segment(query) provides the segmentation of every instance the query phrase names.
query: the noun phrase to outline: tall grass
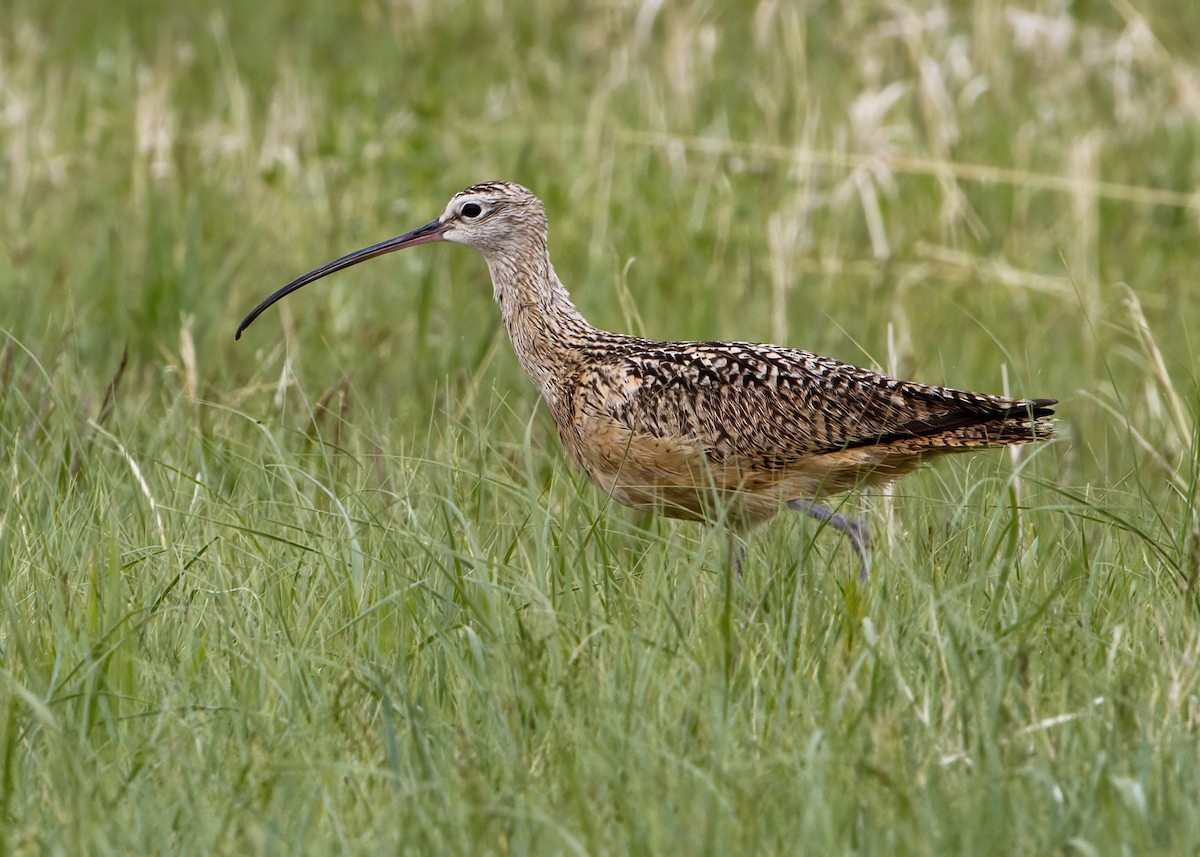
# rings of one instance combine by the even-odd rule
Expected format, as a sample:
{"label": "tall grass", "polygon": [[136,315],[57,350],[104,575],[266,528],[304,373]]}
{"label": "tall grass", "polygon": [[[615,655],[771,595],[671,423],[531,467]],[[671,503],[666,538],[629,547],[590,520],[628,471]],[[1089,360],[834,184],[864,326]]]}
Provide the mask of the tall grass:
{"label": "tall grass", "polygon": [[[66,5],[14,0],[0,29],[0,485],[0,839],[9,853],[796,853],[1189,853],[1200,843],[1198,414],[1195,277],[1200,15],[1190,2],[1089,6],[933,3],[761,4],[412,2]],[[742,583],[730,579],[721,532],[630,516],[572,471],[498,324],[483,263],[461,248],[421,248],[328,280],[281,304],[235,344],[236,322],[268,290],[335,255],[428,221],[458,187],[490,177],[521,180],[547,201],[555,266],[596,324],[661,337],[777,340],[929,382],[1062,399],[1062,440],[1041,449],[948,462],[861,502],[880,543],[871,580],[859,585],[847,545],[797,517],[780,519],[752,540]]]}

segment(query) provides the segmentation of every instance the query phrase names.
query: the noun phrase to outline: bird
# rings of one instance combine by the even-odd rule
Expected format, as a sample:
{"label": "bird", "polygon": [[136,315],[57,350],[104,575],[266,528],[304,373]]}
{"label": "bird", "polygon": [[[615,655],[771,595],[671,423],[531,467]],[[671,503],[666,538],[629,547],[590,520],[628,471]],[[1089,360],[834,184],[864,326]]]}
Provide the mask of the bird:
{"label": "bird", "polygon": [[865,487],[884,486],[930,460],[952,453],[1050,440],[1055,434],[1053,398],[1011,398],[904,381],[811,352],[776,345],[731,341],[662,341],[596,329],[576,308],[550,262],[547,215],[540,199],[522,184],[489,180],[455,193],[438,218],[409,232],[339,257],[291,281],[261,301],[240,323],[235,340],[271,305],[312,282],[365,261],[420,244],[443,241],[469,246],[483,255],[489,270],[494,297],[518,360],[546,404],[568,458],[611,498],[629,507],[680,519],[725,525],[734,539],[733,564],[740,578],[744,537],[785,509],[798,511],[845,535],[858,558],[860,580],[866,581],[871,558],[870,535],[864,522],[822,503],[827,498]]}

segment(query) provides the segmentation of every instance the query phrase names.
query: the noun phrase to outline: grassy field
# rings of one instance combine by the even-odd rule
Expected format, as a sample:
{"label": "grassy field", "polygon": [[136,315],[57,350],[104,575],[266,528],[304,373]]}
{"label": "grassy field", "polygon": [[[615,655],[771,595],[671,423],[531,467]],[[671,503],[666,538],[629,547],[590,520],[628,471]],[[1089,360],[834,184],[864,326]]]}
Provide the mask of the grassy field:
{"label": "grassy field", "polygon": [[[8,0],[0,35],[0,853],[825,854],[1195,854],[1200,847],[1200,385],[1200,229],[1200,6],[1191,0],[1096,2],[605,3],[412,1],[77,4]],[[236,323],[267,292],[331,257],[428,222],[459,187],[493,177],[521,181],[546,199],[555,264],[583,312],[598,326],[660,337],[779,341],[931,383],[1061,399],[1062,439],[1045,447],[952,460],[860,502],[878,540],[872,579],[860,586],[845,542],[795,515],[779,519],[752,540],[743,584],[731,583],[720,532],[630,515],[568,468],[547,414],[508,348],[482,260],[461,247],[421,247],[328,279],[275,307],[235,344]]]}

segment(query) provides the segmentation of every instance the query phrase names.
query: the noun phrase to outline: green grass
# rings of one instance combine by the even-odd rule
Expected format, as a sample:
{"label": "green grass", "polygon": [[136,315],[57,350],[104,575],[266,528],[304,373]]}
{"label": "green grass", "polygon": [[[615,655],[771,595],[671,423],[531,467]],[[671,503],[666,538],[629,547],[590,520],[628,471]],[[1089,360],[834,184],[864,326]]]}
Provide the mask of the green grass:
{"label": "green grass", "polygon": [[[59,4],[13,0],[0,30],[0,842],[9,854],[253,853],[666,854],[793,853],[1195,853],[1200,847],[1200,453],[1196,278],[1200,15],[1194,2],[1074,4],[1069,13],[993,3],[492,3]],[[457,188],[492,177],[522,181],[546,199],[557,269],[593,323],[658,337],[777,340],[925,381],[1061,399],[1062,439],[1049,447],[945,462],[862,504],[879,542],[871,581],[859,586],[846,544],[796,515],[779,519],[752,540],[743,584],[730,582],[721,533],[627,515],[567,466],[547,415],[504,341],[482,260],[460,247],[422,247],[320,283],[274,308],[235,344],[236,323],[268,291],[331,257],[427,222]]]}

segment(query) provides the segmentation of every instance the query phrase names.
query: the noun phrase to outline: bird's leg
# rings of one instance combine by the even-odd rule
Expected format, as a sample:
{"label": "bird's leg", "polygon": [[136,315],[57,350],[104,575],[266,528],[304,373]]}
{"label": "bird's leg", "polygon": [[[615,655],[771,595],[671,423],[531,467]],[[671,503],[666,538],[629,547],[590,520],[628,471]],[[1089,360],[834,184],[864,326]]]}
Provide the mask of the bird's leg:
{"label": "bird's leg", "polygon": [[860,563],[859,579],[865,582],[868,576],[870,561],[870,538],[866,525],[861,521],[837,512],[814,501],[798,498],[786,502],[790,508],[808,515],[843,533],[848,537]]}
{"label": "bird's leg", "polygon": [[742,540],[735,535],[731,533],[728,536],[730,564],[735,572],[739,583],[742,579],[743,573],[743,560],[745,552],[745,545]]}

